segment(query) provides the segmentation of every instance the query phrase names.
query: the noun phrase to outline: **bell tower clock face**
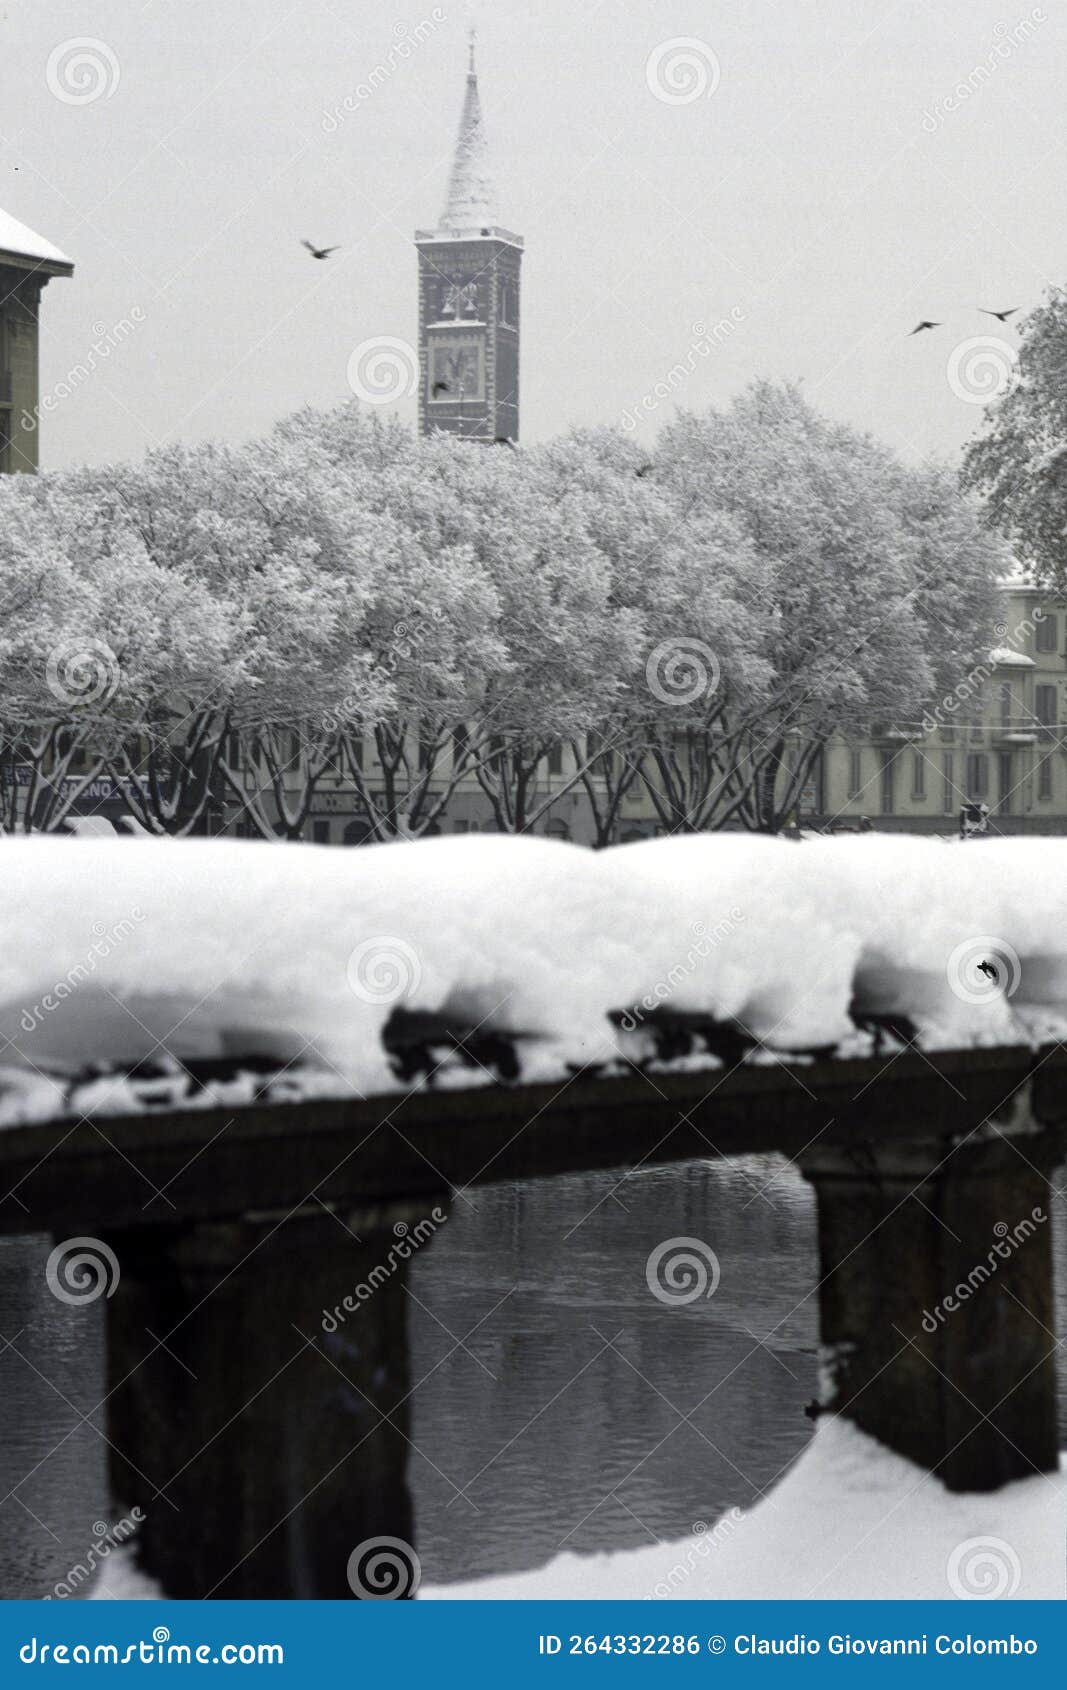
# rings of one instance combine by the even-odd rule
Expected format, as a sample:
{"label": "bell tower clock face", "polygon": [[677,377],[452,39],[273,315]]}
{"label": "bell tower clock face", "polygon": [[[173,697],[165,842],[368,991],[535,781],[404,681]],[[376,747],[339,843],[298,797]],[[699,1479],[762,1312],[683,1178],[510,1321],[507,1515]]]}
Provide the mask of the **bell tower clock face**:
{"label": "bell tower clock face", "polygon": [[485,371],[484,344],[481,336],[450,333],[432,337],[429,342],[428,373],[428,401],[437,404],[455,404],[485,402]]}

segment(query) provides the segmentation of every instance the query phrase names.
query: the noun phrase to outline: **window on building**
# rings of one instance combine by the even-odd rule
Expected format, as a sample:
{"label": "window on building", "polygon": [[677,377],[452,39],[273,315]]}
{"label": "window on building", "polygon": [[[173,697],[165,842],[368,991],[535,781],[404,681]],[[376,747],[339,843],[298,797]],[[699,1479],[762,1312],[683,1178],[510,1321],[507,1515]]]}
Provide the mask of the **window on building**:
{"label": "window on building", "polygon": [[563,771],[563,744],[557,741],[550,748],[547,760],[549,775],[561,775]]}
{"label": "window on building", "polygon": [[849,776],[848,795],[850,799],[856,797],[861,793],[863,781],[862,760],[862,752],[858,747],[849,751]]}
{"label": "window on building", "polygon": [[880,808],[883,815],[891,815],[895,813],[895,791],[896,759],[894,753],[884,753],[883,758],[880,785]]}
{"label": "window on building", "polygon": [[971,798],[984,798],[988,791],[988,756],[983,753],[969,753],[966,762],[966,797]]}
{"label": "window on building", "polygon": [[999,700],[1000,718],[1002,726],[1008,725],[1012,719],[1014,707],[1014,695],[1012,683],[1009,681],[1001,683]]}
{"label": "window on building", "polygon": [[957,806],[957,798],[954,769],[955,761],[954,754],[946,751],[943,755],[943,798],[942,809],[946,814],[953,813]]}
{"label": "window on building", "polygon": [[613,771],[614,755],[610,750],[601,750],[604,743],[603,735],[596,731],[590,731],[586,738],[586,757],[594,772],[609,779]]}
{"label": "window on building", "polygon": [[1057,687],[1051,684],[1036,685],[1034,691],[1034,712],[1036,720],[1041,726],[1054,726],[1057,719]]}
{"label": "window on building", "polygon": [[1038,800],[1050,800],[1053,795],[1053,764],[1051,756],[1045,756],[1038,764]]}
{"label": "window on building", "polygon": [[1014,758],[1012,752],[1003,752],[998,755],[998,814],[1009,815],[1013,812],[1015,790],[1014,771]]}
{"label": "window on building", "polygon": [[1059,632],[1059,616],[1053,611],[1043,611],[1040,621],[1035,619],[1035,632],[1034,641],[1036,650],[1045,653],[1055,652],[1058,648]]}
{"label": "window on building", "polygon": [[312,843],[326,845],[330,844],[330,824],[328,820],[312,820]]}
{"label": "window on building", "polygon": [[912,797],[916,800],[922,800],[926,797],[925,776],[926,759],[922,751],[914,751],[912,755]]}

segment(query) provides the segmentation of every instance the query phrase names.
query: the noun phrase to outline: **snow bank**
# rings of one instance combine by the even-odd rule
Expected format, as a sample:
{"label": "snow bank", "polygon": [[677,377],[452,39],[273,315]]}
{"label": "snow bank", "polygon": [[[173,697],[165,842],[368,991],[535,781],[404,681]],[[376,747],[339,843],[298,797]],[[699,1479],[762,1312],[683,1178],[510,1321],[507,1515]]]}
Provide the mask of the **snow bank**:
{"label": "snow bank", "polygon": [[646,1599],[657,1600],[1037,1598],[1062,1600],[1064,1593],[1063,1545],[1067,1526],[1067,1497],[1064,1476],[1035,1476],[988,1494],[954,1494],[926,1471],[890,1451],[841,1418],[823,1419],[810,1445],[781,1483],[746,1515],[734,1510],[688,1539],[642,1549],[586,1556],[565,1553],[535,1572],[419,1589],[419,1599]]}
{"label": "snow bank", "polygon": [[[578,1065],[663,1058],[663,1012],[738,1030],[749,1061],[826,1047],[853,1055],[913,1031],[925,1048],[1042,1040],[1067,1035],[1067,841],[980,841],[953,848],[939,841],[879,835],[798,843],[739,835],[699,835],[618,847],[600,853],[541,839],[474,836],[348,850],[226,841],[6,839],[0,846],[0,1122],[41,1118],[76,1106],[81,1112],[252,1100],[268,1066],[286,1071],[269,1096],[386,1091],[398,1087],[381,1035],[399,1006],[511,1038],[523,1080],[555,1077]],[[185,1098],[164,1076],[135,1086],[114,1071],[159,1056],[249,1059],[249,1069]],[[445,1063],[436,1084],[482,1084],[490,1075]],[[690,1060],[735,1060],[728,1051],[696,1031]]]}

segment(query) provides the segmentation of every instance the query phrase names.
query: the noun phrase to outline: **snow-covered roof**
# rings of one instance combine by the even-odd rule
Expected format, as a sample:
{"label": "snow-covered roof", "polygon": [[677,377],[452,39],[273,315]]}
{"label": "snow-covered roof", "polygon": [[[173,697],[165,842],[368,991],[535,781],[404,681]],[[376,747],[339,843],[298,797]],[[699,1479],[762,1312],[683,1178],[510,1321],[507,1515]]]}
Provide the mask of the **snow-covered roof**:
{"label": "snow-covered roof", "polygon": [[[0,923],[0,1123],[79,1115],[403,1091],[415,1082],[396,1063],[397,1020],[472,1029],[512,1047],[521,1082],[556,1081],[593,1064],[609,1075],[676,1059],[703,1068],[740,1060],[771,1063],[821,1048],[846,1056],[871,1055],[879,1018],[910,1021],[924,1050],[1067,1038],[1067,839],[1016,839],[959,843],[877,834],[796,842],[740,834],[694,835],[593,850],[532,837],[456,836],[347,850],[235,841],[13,837],[0,844],[5,886]],[[154,1078],[147,1098],[130,1070],[160,1050],[177,1062],[233,1059],[225,1080],[191,1096],[180,1073]],[[439,1089],[492,1084],[493,1074],[455,1059],[455,1048],[429,1064]],[[285,1090],[275,1094],[240,1059],[276,1060]],[[689,1046],[666,1026],[663,1016],[698,1018]],[[103,1063],[109,1075],[86,1079],[85,1070]]]}
{"label": "snow-covered roof", "polygon": [[13,261],[21,266],[30,263],[36,268],[43,268],[55,273],[71,272],[74,262],[57,247],[8,213],[0,209],[0,262]]}
{"label": "snow-covered roof", "polygon": [[999,667],[1034,668],[1036,664],[1032,658],[1009,647],[999,647],[993,649],[989,655],[989,660]]}
{"label": "snow-covered roof", "polygon": [[495,194],[490,171],[487,140],[478,89],[477,76],[472,67],[467,78],[465,96],[449,180],[446,203],[440,218],[440,228],[461,230],[496,224]]}

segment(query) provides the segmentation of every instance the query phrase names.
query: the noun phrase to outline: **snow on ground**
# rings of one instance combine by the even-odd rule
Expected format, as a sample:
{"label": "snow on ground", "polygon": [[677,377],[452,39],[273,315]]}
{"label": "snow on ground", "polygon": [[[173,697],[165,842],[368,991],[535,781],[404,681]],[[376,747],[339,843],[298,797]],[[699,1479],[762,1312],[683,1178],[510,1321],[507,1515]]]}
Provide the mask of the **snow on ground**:
{"label": "snow on ground", "polygon": [[[627,1600],[986,1599],[1005,1598],[1062,1600],[1066,1596],[1063,1546],[1067,1532],[1067,1474],[1032,1477],[987,1494],[954,1495],[923,1469],[893,1453],[842,1418],[827,1417],[788,1474],[748,1514],[731,1508],[717,1522],[699,1521],[688,1538],[639,1549],[584,1555],[564,1553],[542,1568],[463,1583],[421,1586],[419,1600]],[[137,1569],[134,1543],[115,1551],[89,1593],[90,1599],[161,1599],[164,1592]]]}
{"label": "snow on ground", "polygon": [[[242,1057],[286,1067],[289,1095],[396,1090],[380,1034],[397,1005],[517,1037],[523,1079],[554,1078],[575,1064],[649,1060],[655,1048],[648,1017],[661,1006],[740,1023],[773,1052],[831,1047],[861,1055],[872,1043],[848,1012],[912,1019],[925,1047],[1037,1040],[1067,1034],[1067,841],[981,840],[953,850],[941,841],[882,835],[795,842],[736,834],[680,837],[593,851],[529,837],[466,836],[345,850],[258,842],[28,838],[0,842],[0,1123],[48,1117],[69,1106],[64,1078],[93,1064],[128,1065],[164,1049],[175,1057]],[[144,1090],[107,1076],[78,1092],[80,1112],[144,1108]],[[251,1070],[196,1095],[193,1102],[249,1103],[262,1082]],[[151,1099],[160,1108],[177,1099],[164,1076]],[[467,1068],[445,1082],[480,1083],[481,1072]]]}
{"label": "snow on ground", "polygon": [[136,1545],[127,1543],[114,1550],[87,1592],[86,1600],[164,1600],[164,1593],[159,1585],[140,1571],[136,1564]]}
{"label": "snow on ground", "polygon": [[1035,1476],[987,1494],[951,1494],[929,1473],[885,1448],[840,1417],[822,1420],[811,1443],[783,1480],[746,1515],[734,1510],[688,1539],[645,1548],[584,1556],[567,1552],[537,1571],[419,1589],[419,1599],[649,1599],[653,1600],[838,1599],[1064,1599],[1064,1543],[1067,1530],[1067,1487],[1064,1476]]}

